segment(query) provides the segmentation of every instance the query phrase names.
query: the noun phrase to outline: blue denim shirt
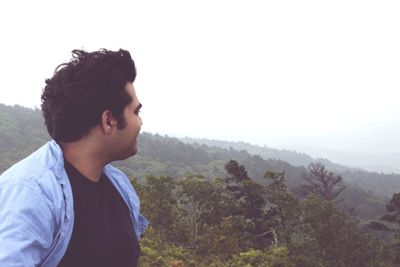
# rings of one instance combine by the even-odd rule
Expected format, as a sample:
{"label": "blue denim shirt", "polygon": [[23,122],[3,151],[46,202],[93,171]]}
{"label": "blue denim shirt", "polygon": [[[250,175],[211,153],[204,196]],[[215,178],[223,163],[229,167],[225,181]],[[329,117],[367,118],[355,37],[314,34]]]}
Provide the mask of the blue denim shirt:
{"label": "blue denim shirt", "polygon": [[[74,222],[73,199],[70,183],[64,168],[64,160],[62,150],[55,141],[50,141],[31,155],[14,165],[0,176],[0,266],[56,266],[60,261],[65,253],[71,237]],[[128,178],[120,171],[110,165],[104,166],[104,172],[121,195],[129,208],[138,240],[147,227],[148,222],[139,212],[140,206],[138,197]]]}

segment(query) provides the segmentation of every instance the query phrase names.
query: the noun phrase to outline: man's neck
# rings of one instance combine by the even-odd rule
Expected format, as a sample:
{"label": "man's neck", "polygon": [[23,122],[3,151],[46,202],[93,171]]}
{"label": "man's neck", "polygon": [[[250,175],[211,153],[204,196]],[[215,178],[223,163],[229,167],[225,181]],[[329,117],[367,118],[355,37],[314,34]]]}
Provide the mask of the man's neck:
{"label": "man's neck", "polygon": [[61,147],[64,155],[64,159],[74,166],[77,170],[91,181],[96,182],[100,179],[104,167],[107,162],[97,150],[95,146],[89,142],[81,141],[75,141],[77,142],[63,143]]}

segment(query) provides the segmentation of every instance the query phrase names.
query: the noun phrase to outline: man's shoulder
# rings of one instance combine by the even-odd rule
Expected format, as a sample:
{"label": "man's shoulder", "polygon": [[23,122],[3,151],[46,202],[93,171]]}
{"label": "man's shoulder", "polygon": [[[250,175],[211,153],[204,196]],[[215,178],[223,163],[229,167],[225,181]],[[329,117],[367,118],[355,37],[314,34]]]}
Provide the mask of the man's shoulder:
{"label": "man's shoulder", "polygon": [[36,186],[37,184],[41,184],[50,182],[54,182],[53,179],[60,171],[58,167],[60,159],[60,157],[55,149],[54,141],[50,141],[38,149],[30,155],[20,161],[16,163],[0,175],[0,188],[6,185],[15,184],[29,186]]}
{"label": "man's shoulder", "polygon": [[122,171],[115,167],[110,164],[108,164],[104,167],[104,171],[105,173],[109,178],[118,182],[125,183],[123,184],[128,183],[130,184],[130,181],[128,177]]}
{"label": "man's shoulder", "polygon": [[117,188],[120,192],[121,193],[129,193],[127,194],[133,193],[136,202],[137,195],[129,178],[122,171],[115,167],[110,164],[107,164],[104,169],[104,172],[106,175]]}

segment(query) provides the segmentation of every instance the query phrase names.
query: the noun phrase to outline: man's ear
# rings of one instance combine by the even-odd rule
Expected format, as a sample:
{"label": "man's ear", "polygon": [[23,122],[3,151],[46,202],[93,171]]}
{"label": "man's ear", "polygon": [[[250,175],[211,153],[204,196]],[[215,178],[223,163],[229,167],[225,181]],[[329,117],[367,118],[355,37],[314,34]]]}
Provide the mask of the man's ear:
{"label": "man's ear", "polygon": [[101,126],[105,134],[110,134],[114,131],[117,126],[117,122],[113,115],[111,111],[107,110],[103,112],[101,116]]}

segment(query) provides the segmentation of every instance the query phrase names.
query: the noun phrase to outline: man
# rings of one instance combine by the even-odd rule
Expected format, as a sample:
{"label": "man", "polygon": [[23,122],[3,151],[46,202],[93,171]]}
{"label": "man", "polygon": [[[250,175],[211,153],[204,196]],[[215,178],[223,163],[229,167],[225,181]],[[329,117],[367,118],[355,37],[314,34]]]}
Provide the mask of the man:
{"label": "man", "polygon": [[140,254],[139,240],[149,222],[139,213],[139,200],[128,178],[121,172],[110,165],[112,161],[125,159],[137,153],[136,140],[142,124],[139,114],[141,106],[136,95],[133,85],[136,75],[135,65],[128,51],[123,50],[115,51],[102,50],[90,53],[74,49],[72,61],[59,65],[51,79],[47,80],[42,96],[42,111],[49,134],[53,139],[35,152],[6,171],[0,177],[0,266],[136,266]]}

